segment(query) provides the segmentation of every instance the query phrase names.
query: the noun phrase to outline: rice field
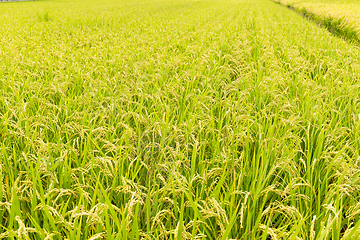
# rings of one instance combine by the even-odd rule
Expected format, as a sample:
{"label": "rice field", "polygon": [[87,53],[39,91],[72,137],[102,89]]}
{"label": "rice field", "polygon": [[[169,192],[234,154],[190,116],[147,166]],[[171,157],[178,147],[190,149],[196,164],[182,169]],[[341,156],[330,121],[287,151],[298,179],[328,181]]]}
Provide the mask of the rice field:
{"label": "rice field", "polygon": [[320,239],[360,239],[360,54],[358,45],[349,43],[284,7],[269,0],[122,0],[52,0],[0,4],[0,239],[261,239]]}

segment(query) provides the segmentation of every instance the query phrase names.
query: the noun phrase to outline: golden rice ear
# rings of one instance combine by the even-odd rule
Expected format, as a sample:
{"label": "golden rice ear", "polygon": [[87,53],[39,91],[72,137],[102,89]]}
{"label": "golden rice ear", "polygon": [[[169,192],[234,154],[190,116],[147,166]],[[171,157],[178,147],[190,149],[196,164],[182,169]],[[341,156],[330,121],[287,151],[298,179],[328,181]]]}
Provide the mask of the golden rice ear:
{"label": "golden rice ear", "polygon": [[278,240],[277,235],[272,228],[262,224],[259,226],[260,229],[266,231],[268,235],[269,234],[270,235],[272,239],[277,240]]}
{"label": "golden rice ear", "polygon": [[315,239],[315,233],[316,235],[315,229],[316,215],[314,215],[312,221],[311,220],[310,235],[310,239]]}
{"label": "golden rice ear", "polygon": [[103,239],[105,237],[105,233],[97,233],[99,234],[95,234],[88,239],[89,240]]}

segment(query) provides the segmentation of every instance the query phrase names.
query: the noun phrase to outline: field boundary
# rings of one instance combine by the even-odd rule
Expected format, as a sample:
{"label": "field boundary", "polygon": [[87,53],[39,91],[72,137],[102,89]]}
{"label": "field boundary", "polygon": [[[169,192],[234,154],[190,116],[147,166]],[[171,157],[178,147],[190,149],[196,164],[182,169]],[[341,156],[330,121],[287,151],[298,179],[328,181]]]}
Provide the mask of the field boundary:
{"label": "field boundary", "polygon": [[297,13],[305,18],[310,21],[314,22],[319,26],[326,29],[331,33],[337,37],[341,38],[348,42],[356,45],[360,45],[360,36],[358,32],[354,27],[348,24],[344,24],[344,19],[340,18],[334,18],[330,16],[323,17],[313,13],[309,11],[304,7],[297,7],[290,4],[285,4],[278,0],[272,0],[273,2],[289,9]]}

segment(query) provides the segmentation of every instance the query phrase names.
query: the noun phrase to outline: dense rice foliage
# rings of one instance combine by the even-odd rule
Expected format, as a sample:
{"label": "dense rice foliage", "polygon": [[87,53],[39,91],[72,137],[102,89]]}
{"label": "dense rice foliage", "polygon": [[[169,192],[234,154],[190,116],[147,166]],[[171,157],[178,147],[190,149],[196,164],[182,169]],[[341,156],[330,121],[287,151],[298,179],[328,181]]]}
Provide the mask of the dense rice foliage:
{"label": "dense rice foliage", "polygon": [[21,239],[218,239],[356,239],[359,234],[360,194],[360,85],[360,50],[270,0],[229,0],[113,1],[70,0],[0,4],[0,214],[0,238]]}
{"label": "dense rice foliage", "polygon": [[294,0],[272,0],[276,2],[292,8],[298,11],[316,21],[320,23],[327,28],[332,32],[338,36],[343,37],[348,40],[357,44],[360,44],[360,5],[358,0],[300,0],[302,1]]}

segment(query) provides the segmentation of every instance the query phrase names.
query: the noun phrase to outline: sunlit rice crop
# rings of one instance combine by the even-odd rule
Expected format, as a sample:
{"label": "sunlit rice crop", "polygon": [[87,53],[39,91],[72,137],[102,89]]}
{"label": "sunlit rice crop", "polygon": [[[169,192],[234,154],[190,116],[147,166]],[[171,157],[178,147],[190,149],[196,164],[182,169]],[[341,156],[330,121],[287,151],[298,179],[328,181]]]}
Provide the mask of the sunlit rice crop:
{"label": "sunlit rice crop", "polygon": [[360,6],[358,0],[304,0],[300,1],[292,0],[272,0],[285,6],[289,7],[315,21],[319,23],[326,28],[336,35],[358,45],[360,44]]}
{"label": "sunlit rice crop", "polygon": [[269,0],[179,0],[163,1],[67,0],[7,3],[0,5],[0,238],[7,239],[288,239],[355,239],[360,234],[359,153],[360,113],[359,48],[347,43],[295,13]]}

